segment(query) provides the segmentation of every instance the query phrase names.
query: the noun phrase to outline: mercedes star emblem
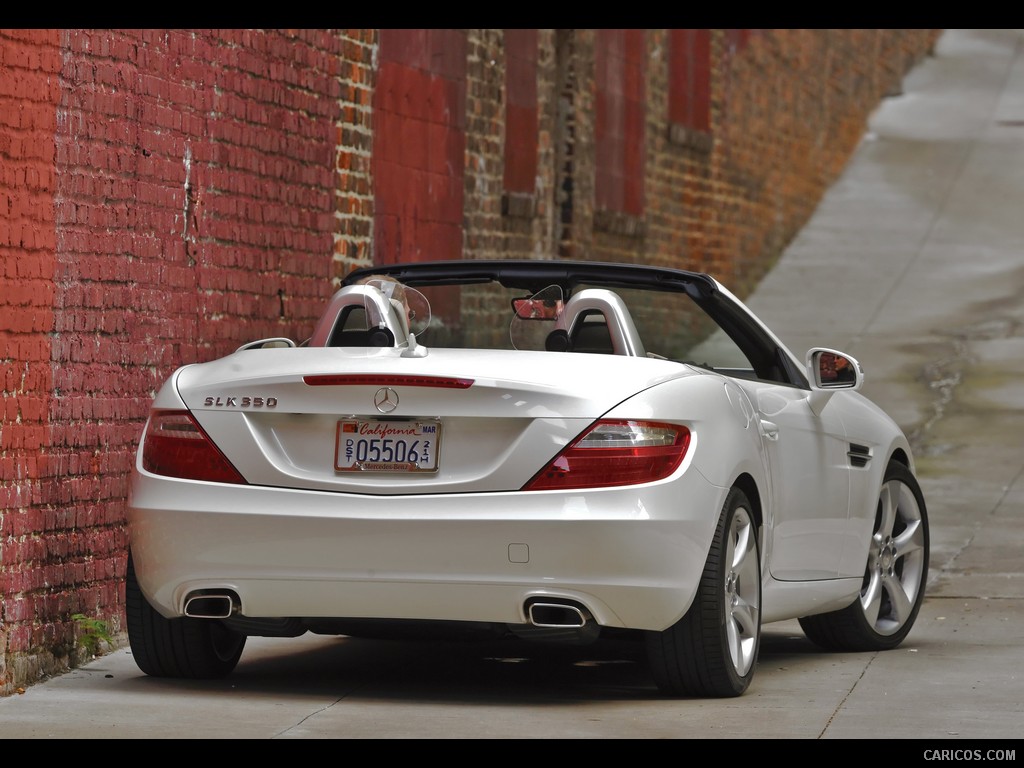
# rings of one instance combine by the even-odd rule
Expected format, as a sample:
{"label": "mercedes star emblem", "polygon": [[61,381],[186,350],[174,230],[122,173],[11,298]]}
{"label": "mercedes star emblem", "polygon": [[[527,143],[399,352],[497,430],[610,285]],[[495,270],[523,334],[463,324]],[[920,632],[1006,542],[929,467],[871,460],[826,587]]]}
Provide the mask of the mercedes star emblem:
{"label": "mercedes star emblem", "polygon": [[399,397],[396,391],[388,387],[383,387],[376,392],[374,398],[374,404],[377,410],[381,413],[388,413],[396,409],[399,403]]}

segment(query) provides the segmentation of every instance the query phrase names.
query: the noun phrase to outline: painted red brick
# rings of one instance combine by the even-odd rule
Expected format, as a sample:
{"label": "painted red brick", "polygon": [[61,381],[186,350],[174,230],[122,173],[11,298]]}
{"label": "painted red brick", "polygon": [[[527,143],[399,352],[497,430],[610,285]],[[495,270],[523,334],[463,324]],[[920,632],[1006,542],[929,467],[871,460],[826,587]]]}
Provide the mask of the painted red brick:
{"label": "painted red brick", "polygon": [[597,31],[596,68],[595,164],[596,168],[595,204],[598,209],[638,216],[643,214],[646,151],[645,138],[645,30],[621,30],[603,29]]}
{"label": "painted red brick", "polygon": [[373,165],[375,217],[375,262],[381,264],[437,258],[451,259],[460,257],[462,239],[444,236],[439,243],[435,236],[449,227],[461,228],[463,201],[466,40],[462,30],[382,30],[377,84],[374,94],[374,142]]}
{"label": "painted red brick", "polygon": [[706,132],[710,127],[711,56],[710,29],[671,29],[669,33],[668,43],[669,47],[669,120],[682,126]]}
{"label": "painted red brick", "polygon": [[0,305],[0,377],[6,392],[0,441],[0,644],[0,696],[12,687],[7,659],[33,655],[42,671],[56,671],[70,662],[50,649],[74,647],[73,611],[95,615],[121,630],[127,476],[151,395],[177,364],[226,354],[244,340],[273,334],[305,339],[333,287],[337,129],[340,112],[339,58],[345,35],[323,30],[0,30],[0,204],[10,201],[9,216],[0,219]]}
{"label": "painted red brick", "polygon": [[506,88],[504,166],[503,184],[506,191],[531,194],[535,191],[537,170],[539,133],[537,84],[538,70],[538,35],[536,29],[505,29],[504,34],[507,52],[505,82]]}

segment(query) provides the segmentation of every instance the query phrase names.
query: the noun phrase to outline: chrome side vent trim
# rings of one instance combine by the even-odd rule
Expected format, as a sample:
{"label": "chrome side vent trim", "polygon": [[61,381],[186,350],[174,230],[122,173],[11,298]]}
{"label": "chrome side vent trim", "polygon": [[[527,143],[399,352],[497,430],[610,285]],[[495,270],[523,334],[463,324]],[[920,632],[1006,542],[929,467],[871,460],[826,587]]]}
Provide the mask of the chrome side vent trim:
{"label": "chrome side vent trim", "polygon": [[872,457],[871,449],[867,446],[851,443],[847,453],[851,466],[857,468],[862,468],[866,466]]}

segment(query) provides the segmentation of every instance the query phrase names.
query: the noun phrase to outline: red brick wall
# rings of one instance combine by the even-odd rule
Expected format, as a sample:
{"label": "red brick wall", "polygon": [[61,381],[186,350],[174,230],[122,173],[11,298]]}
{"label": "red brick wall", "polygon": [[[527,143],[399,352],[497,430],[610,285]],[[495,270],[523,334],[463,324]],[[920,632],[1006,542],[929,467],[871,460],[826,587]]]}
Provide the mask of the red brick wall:
{"label": "red brick wall", "polygon": [[54,625],[41,625],[34,620],[39,611],[55,613],[53,602],[64,596],[68,579],[59,566],[50,565],[52,552],[65,548],[67,536],[49,543],[43,533],[67,528],[45,501],[54,495],[52,437],[49,421],[54,390],[53,337],[57,285],[56,238],[53,199],[57,184],[55,165],[56,106],[61,93],[56,80],[62,64],[57,30],[14,30],[0,32],[0,191],[0,386],[4,397],[0,425],[0,693],[9,693],[14,680],[33,680],[42,670],[25,659],[23,671],[9,668],[11,655],[55,639]]}
{"label": "red brick wall", "polygon": [[380,36],[380,61],[374,93],[374,132],[373,169],[375,193],[375,263],[382,264],[401,262],[459,258],[462,248],[463,179],[465,143],[466,36],[464,31],[440,29],[384,29]]}
{"label": "red brick wall", "polygon": [[670,29],[667,36],[668,58],[668,115],[670,122],[687,128],[707,132],[710,128],[710,96],[711,74],[710,29]]}
{"label": "red brick wall", "polygon": [[77,612],[108,621],[115,632],[122,628],[127,474],[151,395],[176,365],[226,354],[246,340],[277,334],[304,339],[331,290],[332,253],[345,250],[337,230],[339,172],[353,152],[341,149],[337,134],[348,81],[369,80],[366,61],[340,69],[346,36],[326,31],[20,30],[0,32],[0,113],[9,142],[0,147],[3,193],[12,211],[1,237],[3,276],[0,364],[5,411],[0,436],[0,620],[0,692],[74,662],[76,628],[68,617]]}
{"label": "red brick wall", "polygon": [[[159,385],[178,364],[221,356],[248,340],[275,334],[305,339],[338,278],[354,266],[429,258],[568,257],[666,264],[710,271],[743,294],[762,276],[806,220],[859,141],[870,113],[936,40],[935,30],[708,30],[708,125],[673,131],[669,103],[671,30],[630,30],[624,59],[642,79],[621,94],[643,93],[641,122],[621,136],[635,158],[614,166],[623,195],[601,208],[597,164],[611,157],[599,148],[597,30],[519,30],[510,49],[503,30],[132,30],[0,30],[0,213],[0,444],[0,695],[82,661],[72,614],[84,613],[122,631],[127,478],[149,401]],[[513,194],[505,187],[506,138],[521,142],[522,118],[536,123],[535,149],[533,187],[517,177]],[[512,82],[535,71],[534,115],[522,113],[519,88],[506,102],[508,55],[514,55]],[[537,41],[533,61],[522,40]]]}
{"label": "red brick wall", "polygon": [[505,192],[533,194],[535,190],[538,155],[537,149],[539,136],[537,83],[538,31],[534,29],[504,29],[503,34],[506,53],[505,80],[505,126],[503,187]]}
{"label": "red brick wall", "polygon": [[340,32],[340,50],[338,84],[341,110],[335,130],[335,150],[338,175],[336,197],[338,225],[334,235],[335,242],[332,278],[338,280],[352,268],[372,265],[373,261],[374,192],[372,186],[371,166],[373,143],[373,97],[375,81],[374,61],[379,49],[378,30],[357,29]]}
{"label": "red brick wall", "polygon": [[646,36],[644,30],[632,29],[626,30],[598,29],[595,57],[595,208],[601,211],[626,214],[638,217],[644,214],[644,187],[646,152],[644,129],[646,96],[645,91]]}

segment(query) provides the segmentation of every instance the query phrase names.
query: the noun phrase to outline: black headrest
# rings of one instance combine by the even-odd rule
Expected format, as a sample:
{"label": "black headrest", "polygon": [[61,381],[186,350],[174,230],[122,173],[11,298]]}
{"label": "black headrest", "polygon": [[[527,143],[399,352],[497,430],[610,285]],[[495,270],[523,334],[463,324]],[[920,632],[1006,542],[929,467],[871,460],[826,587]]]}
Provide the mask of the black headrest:
{"label": "black headrest", "polygon": [[605,322],[577,322],[574,328],[571,343],[573,351],[578,352],[609,354],[614,354],[614,349],[609,329]]}
{"label": "black headrest", "polygon": [[368,338],[368,346],[379,347],[394,347],[395,338],[391,330],[386,327],[379,327],[369,331]]}
{"label": "black headrest", "polygon": [[567,331],[563,329],[555,329],[548,334],[545,341],[545,349],[548,351],[565,352],[570,351],[570,341]]}

